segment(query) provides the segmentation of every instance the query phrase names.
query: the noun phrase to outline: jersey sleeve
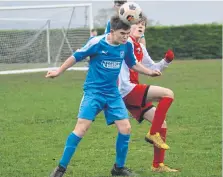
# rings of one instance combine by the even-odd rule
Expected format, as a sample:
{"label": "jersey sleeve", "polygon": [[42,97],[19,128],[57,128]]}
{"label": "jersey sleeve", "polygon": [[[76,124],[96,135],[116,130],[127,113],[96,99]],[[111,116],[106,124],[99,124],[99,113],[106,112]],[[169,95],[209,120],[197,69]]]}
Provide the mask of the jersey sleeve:
{"label": "jersey sleeve", "polygon": [[110,33],[110,21],[108,21],[105,29],[105,33],[104,31],[105,34]]}
{"label": "jersey sleeve", "polygon": [[96,54],[97,53],[97,49],[99,45],[99,40],[97,38],[93,38],[87,42],[87,44],[80,49],[76,51],[73,55],[75,58],[77,62],[82,60],[89,56],[92,56]]}
{"label": "jersey sleeve", "polygon": [[127,42],[126,46],[125,57],[124,59],[126,64],[127,64],[129,68],[131,68],[135,65],[136,65],[137,60],[135,55],[134,54],[133,45],[129,42]]}
{"label": "jersey sleeve", "polygon": [[156,70],[162,71],[166,68],[168,67],[169,63],[168,63],[163,59],[159,62],[155,63],[150,56],[147,50],[143,44],[140,44],[142,48],[143,54],[142,64],[146,67],[151,69]]}

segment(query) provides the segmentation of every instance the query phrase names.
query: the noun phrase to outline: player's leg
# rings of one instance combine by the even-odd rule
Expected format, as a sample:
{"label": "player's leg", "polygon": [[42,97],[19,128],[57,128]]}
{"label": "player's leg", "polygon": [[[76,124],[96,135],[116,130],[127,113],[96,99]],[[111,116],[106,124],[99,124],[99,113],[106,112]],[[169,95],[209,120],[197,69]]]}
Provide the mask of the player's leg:
{"label": "player's leg", "polygon": [[[148,102],[146,101],[147,93],[149,89],[149,86],[143,85],[137,85],[124,99],[124,101],[126,105],[127,108],[133,117],[135,119],[140,123],[144,120],[146,120],[152,123],[155,113],[156,109],[152,104],[152,102]],[[168,171],[174,170],[175,169],[166,168],[160,167],[160,164],[163,164],[164,161],[165,151],[164,149],[157,148],[154,144],[154,154],[153,167],[155,167],[159,166],[158,168],[154,168],[153,171],[159,169],[159,171],[161,171],[160,168],[163,170]],[[166,138],[166,135],[167,125],[165,120],[159,133],[164,142],[165,142]]]}
{"label": "player's leg", "polygon": [[99,97],[98,96],[96,100],[94,96],[87,94],[85,94],[82,99],[80,106],[78,117],[79,117],[77,121],[76,125],[73,131],[71,132],[66,141],[62,157],[60,160],[59,164],[51,174],[50,177],[61,177],[63,176],[70,161],[72,157],[76,150],[76,149],[82,138],[85,135],[96,115],[102,110],[103,106],[103,101],[100,101]]}
{"label": "player's leg", "polygon": [[111,174],[114,176],[135,176],[136,174],[132,172],[129,168],[125,167],[125,164],[128,152],[129,140],[130,140],[131,126],[128,118],[121,120],[116,120],[115,123],[118,130],[118,133],[116,141],[116,160],[114,165],[111,171]]}
{"label": "player's leg", "polygon": [[146,98],[147,102],[154,101],[158,101],[158,104],[155,113],[152,125],[150,131],[147,133],[146,138],[147,141],[150,142],[152,141],[158,148],[167,149],[169,149],[169,146],[164,142],[160,136],[161,127],[165,120],[166,116],[166,114],[174,99],[174,95],[172,91],[172,90],[165,88],[157,86],[150,86]]}
{"label": "player's leg", "polygon": [[116,160],[114,165],[111,171],[112,176],[131,176],[135,175],[132,171],[125,167],[126,157],[127,159],[128,148],[131,130],[131,126],[128,117],[128,113],[124,103],[121,97],[116,98],[110,99],[109,99],[107,107],[104,112],[105,114],[106,120],[108,125],[115,123],[116,126],[118,130],[118,133],[116,141]]}
{"label": "player's leg", "polygon": [[[165,149],[161,149],[157,147],[154,144],[154,155],[152,167],[152,171],[155,172],[176,172],[179,170],[173,169],[171,168],[165,165],[164,166],[165,151],[166,151]],[[155,114],[156,108],[154,107],[144,113],[143,118],[151,123],[153,122],[153,119]],[[166,121],[164,121],[161,128],[160,135],[164,142],[166,141],[167,125]]]}
{"label": "player's leg", "polygon": [[[159,107],[160,103],[158,105],[158,111],[156,111],[155,116],[155,117],[160,116],[160,111],[162,114],[162,110],[164,113],[165,104],[163,107],[163,102],[162,102],[163,98],[166,105],[166,100],[170,100],[169,99],[173,100],[173,93],[171,96],[171,91],[167,89],[160,87],[154,86],[150,86],[138,84],[134,88],[128,95],[123,98],[124,102],[125,102],[126,106],[135,119],[140,122],[143,120],[143,114],[147,111],[153,107],[151,101],[159,101],[162,103]],[[146,141],[153,143],[160,148],[167,149],[169,148],[167,144],[164,142],[160,136],[159,132],[161,128],[161,123],[159,131],[154,133],[156,134],[149,135],[151,134],[149,132],[146,136]],[[157,124],[155,120],[155,125]],[[169,96],[170,97],[165,97],[165,96]],[[153,121],[152,128],[154,123]]]}
{"label": "player's leg", "polygon": [[136,119],[140,124],[143,120],[143,116],[142,109],[146,104],[147,108],[145,111],[146,111],[153,107],[152,103],[150,103],[146,102],[146,98],[148,90],[149,90],[149,86],[144,84],[137,84],[131,91],[131,92],[124,97],[123,100],[129,112],[130,112],[134,119]]}
{"label": "player's leg", "polygon": [[115,124],[118,130],[118,133],[116,143],[116,161],[115,163],[118,168],[124,167],[127,155],[128,149],[128,145],[130,137],[131,130],[131,126],[129,120],[126,116],[126,119],[120,120],[115,121]]}
{"label": "player's leg", "polygon": [[75,153],[76,149],[82,138],[85,134],[89,128],[92,122],[93,121],[82,118],[78,118],[75,128],[69,135],[66,141],[63,153],[61,158],[59,164],[51,174],[50,177],[61,177],[63,176],[70,161],[74,153]]}
{"label": "player's leg", "polygon": [[[158,168],[160,163],[163,163],[164,162],[165,150],[166,149],[161,149],[157,147],[154,145],[153,144],[154,148],[154,155],[152,169],[154,172],[153,168]],[[144,113],[143,118],[144,116],[144,119],[150,122],[151,123],[152,123],[155,113],[156,109],[154,106],[153,108]],[[161,131],[159,132],[161,137],[165,143],[166,138],[166,135],[167,125],[165,120],[162,126]]]}
{"label": "player's leg", "polygon": [[[139,123],[145,120],[150,121],[148,122],[152,123],[155,113],[156,109],[152,104],[152,102],[148,102],[146,101],[148,90],[150,89],[149,86],[143,85],[137,85],[124,99],[126,106],[131,114],[132,114],[133,118],[137,120]],[[164,162],[165,150],[163,149],[157,148],[155,145],[154,147],[154,156],[153,165],[156,166],[163,163]],[[167,126],[165,120],[160,131],[161,138],[163,139],[164,143],[166,138],[166,134]],[[164,170],[168,170],[167,168]]]}

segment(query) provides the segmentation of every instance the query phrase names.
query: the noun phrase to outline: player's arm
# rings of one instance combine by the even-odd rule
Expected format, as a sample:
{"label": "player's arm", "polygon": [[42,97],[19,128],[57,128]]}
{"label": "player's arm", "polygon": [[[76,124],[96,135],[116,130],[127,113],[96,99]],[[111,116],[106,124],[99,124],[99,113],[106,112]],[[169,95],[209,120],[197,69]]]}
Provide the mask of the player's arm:
{"label": "player's arm", "polygon": [[125,56],[125,61],[128,66],[128,67],[141,74],[145,74],[144,75],[155,77],[153,76],[160,76],[161,74],[161,72],[160,71],[152,70],[143,66],[143,65],[135,61],[137,61],[137,60],[134,54],[133,47],[131,43],[127,43],[127,52]]}
{"label": "player's arm", "polygon": [[145,67],[141,64],[137,62],[135,65],[133,65],[131,69],[132,69],[137,72],[141,74],[142,74],[153,77],[158,76],[160,76],[162,73],[161,72],[157,70],[153,70]]}
{"label": "player's arm", "polygon": [[48,78],[53,78],[58,76],[72,66],[78,62],[84,59],[89,56],[93,56],[96,53],[97,49],[97,41],[93,39],[89,41],[83,48],[79,49],[71,56],[61,65],[61,67],[54,71],[48,71],[45,77]]}
{"label": "player's arm", "polygon": [[148,52],[145,47],[146,46],[141,45],[143,51],[143,55],[142,64],[148,68],[154,69],[159,71],[163,71],[164,69],[168,67],[168,66],[172,61],[174,58],[174,53],[170,50],[167,51],[164,57],[164,59],[163,59],[159,62],[155,63],[152,59],[148,53]]}

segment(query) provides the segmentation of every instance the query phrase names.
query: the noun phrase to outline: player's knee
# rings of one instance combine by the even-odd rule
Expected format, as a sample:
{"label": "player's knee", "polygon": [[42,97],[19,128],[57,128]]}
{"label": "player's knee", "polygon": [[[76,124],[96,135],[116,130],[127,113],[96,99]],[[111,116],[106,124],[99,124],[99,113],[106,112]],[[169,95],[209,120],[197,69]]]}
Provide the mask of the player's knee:
{"label": "player's knee", "polygon": [[172,90],[168,89],[166,89],[165,92],[165,97],[169,97],[173,99],[174,99],[174,94]]}
{"label": "player's knee", "polygon": [[167,122],[165,120],[162,125],[162,128],[167,128]]}
{"label": "player's knee", "polygon": [[82,134],[84,136],[86,133],[89,127],[81,127],[79,130]]}
{"label": "player's knee", "polygon": [[74,131],[73,129],[73,134],[74,132],[77,136],[82,137],[85,135],[88,129],[89,128],[83,127],[75,127]]}
{"label": "player's knee", "polygon": [[85,135],[91,124],[91,121],[82,119],[78,119],[77,123],[73,131],[74,133],[81,137],[83,137]]}
{"label": "player's knee", "polygon": [[126,130],[126,134],[130,134],[131,132],[131,125],[129,124],[126,128],[125,132]]}
{"label": "player's knee", "polygon": [[130,134],[131,132],[131,127],[130,122],[129,124],[125,124],[121,127],[119,128],[119,132],[123,134]]}

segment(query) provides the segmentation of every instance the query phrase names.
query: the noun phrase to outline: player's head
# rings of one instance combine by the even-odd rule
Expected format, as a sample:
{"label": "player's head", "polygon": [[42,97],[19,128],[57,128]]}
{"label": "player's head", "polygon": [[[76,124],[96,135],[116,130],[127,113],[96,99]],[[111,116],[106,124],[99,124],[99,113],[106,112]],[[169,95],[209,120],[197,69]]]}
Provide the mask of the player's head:
{"label": "player's head", "polygon": [[118,15],[118,13],[120,8],[123,4],[127,2],[127,0],[114,0],[114,8]]}
{"label": "player's head", "polygon": [[131,26],[131,33],[130,35],[136,38],[141,38],[145,31],[145,30],[147,23],[147,17],[143,14],[141,19],[138,23]]}
{"label": "player's head", "polygon": [[127,24],[126,24],[122,21],[121,20],[118,15],[117,16],[113,16],[110,21],[111,26],[111,30],[110,31],[113,41],[114,44],[125,44],[127,41],[130,34],[130,32],[131,26]]}
{"label": "player's head", "polygon": [[96,29],[92,29],[91,32],[91,37],[97,36],[97,30]]}

